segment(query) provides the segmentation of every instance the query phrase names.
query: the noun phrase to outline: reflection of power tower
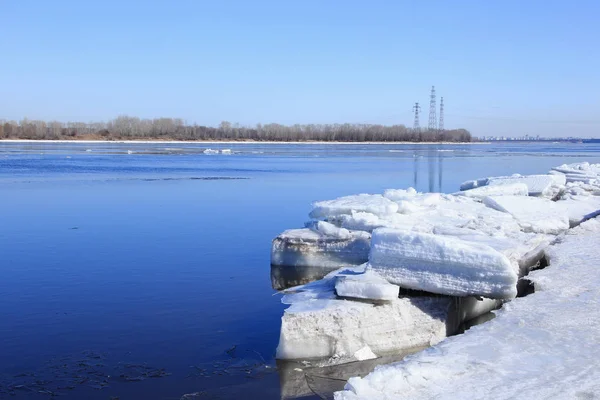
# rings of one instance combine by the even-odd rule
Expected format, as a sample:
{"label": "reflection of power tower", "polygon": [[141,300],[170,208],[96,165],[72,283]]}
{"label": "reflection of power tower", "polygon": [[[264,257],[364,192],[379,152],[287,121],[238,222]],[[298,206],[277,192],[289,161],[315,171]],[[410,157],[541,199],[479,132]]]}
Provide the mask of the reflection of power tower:
{"label": "reflection of power tower", "polygon": [[419,131],[420,129],[419,118],[419,114],[421,107],[420,107],[418,102],[417,101],[413,107],[414,115],[413,131]]}
{"label": "reflection of power tower", "polygon": [[430,106],[429,115],[428,130],[431,132],[435,132],[436,130],[437,119],[436,114],[436,97],[435,88],[436,87],[432,86],[430,97]]}
{"label": "reflection of power tower", "polygon": [[438,190],[441,194],[442,190],[442,181],[443,163],[443,157],[442,152],[438,152]]}

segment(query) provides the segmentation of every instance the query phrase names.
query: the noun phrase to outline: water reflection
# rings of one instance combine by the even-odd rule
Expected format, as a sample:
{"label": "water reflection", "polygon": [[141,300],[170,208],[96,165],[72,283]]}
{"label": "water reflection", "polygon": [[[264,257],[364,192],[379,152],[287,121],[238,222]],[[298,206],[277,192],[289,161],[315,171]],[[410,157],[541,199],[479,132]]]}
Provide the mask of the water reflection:
{"label": "water reflection", "polygon": [[[413,154],[413,186],[416,190],[421,191],[425,190],[429,192],[442,192],[443,182],[443,178],[444,152],[448,150],[440,149],[437,146],[428,148],[425,152],[415,151]],[[419,177],[421,164],[419,159],[426,158],[427,166],[427,188],[420,187]],[[436,185],[436,170],[437,172],[437,188]]]}
{"label": "water reflection", "polygon": [[376,366],[387,364],[399,361],[408,355],[415,353],[424,349],[426,347],[417,347],[398,354],[385,356],[371,360],[359,361],[340,365],[330,366],[306,366],[306,363],[295,361],[290,361],[278,360],[277,365],[280,381],[282,399],[290,399],[301,398],[309,396],[316,396],[322,399],[327,399],[332,398],[332,394],[343,389],[348,379],[357,376],[364,377],[375,369]]}
{"label": "water reflection", "polygon": [[271,265],[271,274],[270,272],[272,287],[276,290],[281,290],[295,286],[302,285],[322,278],[329,273],[339,268],[337,267],[330,267],[332,268],[320,267],[292,266],[283,266]]}

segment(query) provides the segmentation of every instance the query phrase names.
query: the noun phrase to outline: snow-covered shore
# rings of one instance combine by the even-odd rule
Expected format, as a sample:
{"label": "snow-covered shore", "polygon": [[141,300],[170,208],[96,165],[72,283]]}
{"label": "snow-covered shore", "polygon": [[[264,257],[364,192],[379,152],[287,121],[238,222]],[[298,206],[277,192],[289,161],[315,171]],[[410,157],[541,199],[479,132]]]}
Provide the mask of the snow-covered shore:
{"label": "snow-covered shore", "polygon": [[463,334],[446,339],[437,345],[397,363],[379,367],[364,378],[350,378],[345,391],[335,394],[336,400],[419,399],[454,399],[458,398],[481,399],[592,399],[600,393],[600,371],[597,367],[600,356],[600,241],[600,220],[593,219],[570,231],[548,250],[550,264],[547,268],[533,272],[528,276],[535,284],[535,293],[504,305],[494,320],[472,328]]}
{"label": "snow-covered shore", "polygon": [[[556,167],[545,175],[482,178],[464,183],[461,191],[453,194],[417,193],[414,189],[388,190],[380,196],[363,194],[315,203],[305,228],[287,231],[274,240],[271,260],[281,268],[311,268],[311,279],[318,279],[317,269],[323,268],[323,279],[287,290],[282,302],[291,305],[283,315],[278,359],[321,359],[318,365],[331,365],[399,353],[415,347],[435,345],[429,350],[396,365],[382,367],[364,378],[351,378],[344,392],[336,394],[338,399],[456,398],[455,381],[466,379],[460,388],[471,397],[489,397],[490,390],[498,390],[514,368],[523,379],[513,385],[515,391],[492,398],[511,398],[520,390],[534,390],[534,376],[543,374],[542,367],[553,369],[554,379],[565,371],[544,364],[557,360],[575,371],[579,361],[585,370],[589,362],[586,351],[573,352],[573,360],[563,360],[570,353],[564,349],[576,345],[577,337],[589,345],[599,336],[599,314],[594,311],[600,301],[600,275],[589,271],[599,260],[600,222],[594,219],[600,212],[600,164],[578,163]],[[503,304],[501,317],[464,335],[448,338],[460,323],[479,316]],[[534,281],[536,294],[514,299],[527,284],[526,277]],[[588,312],[592,316],[581,324],[570,317],[574,314],[583,319]],[[483,377],[489,381],[478,386],[471,383]],[[551,268],[529,272],[544,265],[549,260]],[[576,301],[580,311],[571,310]]]}

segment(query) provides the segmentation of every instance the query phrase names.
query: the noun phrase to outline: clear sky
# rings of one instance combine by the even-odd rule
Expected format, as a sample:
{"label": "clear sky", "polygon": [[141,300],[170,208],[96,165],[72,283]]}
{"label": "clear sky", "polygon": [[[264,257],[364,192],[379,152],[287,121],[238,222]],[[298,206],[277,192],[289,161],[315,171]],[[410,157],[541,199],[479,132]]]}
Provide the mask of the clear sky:
{"label": "clear sky", "polygon": [[600,1],[509,0],[385,1],[276,0],[220,1],[182,0],[163,1],[91,0],[0,0],[0,119],[37,119],[85,122],[110,119],[121,114],[143,117],[179,117],[191,122],[213,126],[224,120],[250,126],[256,123],[372,123],[412,125],[412,106],[416,100],[422,104],[421,125],[427,126],[430,87],[435,84],[438,96],[445,96],[446,128],[466,127],[475,135],[523,135],[600,137]]}

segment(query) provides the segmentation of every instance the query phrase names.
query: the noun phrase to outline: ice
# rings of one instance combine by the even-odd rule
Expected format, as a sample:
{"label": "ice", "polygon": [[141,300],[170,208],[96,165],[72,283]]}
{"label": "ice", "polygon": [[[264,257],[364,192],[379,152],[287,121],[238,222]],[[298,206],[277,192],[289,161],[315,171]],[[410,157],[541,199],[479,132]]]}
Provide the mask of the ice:
{"label": "ice", "polygon": [[523,230],[527,232],[554,234],[559,234],[569,228],[569,218],[565,209],[557,206],[555,202],[543,198],[516,196],[490,196],[483,199],[484,204],[493,209],[511,214],[516,219]]}
{"label": "ice", "polygon": [[414,400],[467,398],[476,399],[550,399],[594,399],[600,391],[600,371],[597,367],[600,356],[598,337],[600,330],[600,266],[600,221],[596,219],[585,222],[567,233],[563,239],[548,250],[550,263],[547,268],[532,272],[529,278],[535,283],[535,293],[504,305],[493,320],[468,330],[465,334],[449,338],[435,346],[397,363],[379,367],[364,378],[350,378],[343,392],[335,393],[335,400],[392,399],[409,398]]}
{"label": "ice", "polygon": [[203,151],[204,154],[209,155],[214,155],[219,154],[219,150],[215,150],[208,148]]}
{"label": "ice", "polygon": [[485,244],[461,240],[453,237],[385,228],[381,228],[373,231],[369,261],[369,265],[372,269],[390,282],[406,288],[454,296],[476,295],[492,298],[508,299],[515,298],[518,267],[514,266],[507,257]]}
{"label": "ice", "polygon": [[353,356],[358,360],[356,361],[361,361],[373,359],[377,358],[377,355],[373,353],[369,346],[364,346],[364,347],[356,351]]}
{"label": "ice", "polygon": [[271,254],[271,265],[295,267],[299,266],[333,268],[364,264],[368,258],[370,234],[363,232],[349,232],[350,236],[345,238],[327,236],[307,228],[302,229],[294,229],[285,231],[273,240]]}
{"label": "ice", "polygon": [[325,221],[311,221],[306,224],[306,227],[312,230],[325,236],[330,237],[342,239],[348,239],[352,236],[349,230],[344,228],[340,228],[332,224]]}
{"label": "ice", "polygon": [[358,360],[356,353],[367,345],[377,356],[436,343],[446,336],[446,319],[452,300],[448,298],[439,298],[421,297],[419,298],[398,298],[378,305],[362,302],[321,298],[305,299],[291,305],[285,312],[283,317],[277,354],[277,359],[324,359],[336,364]]}
{"label": "ice", "polygon": [[507,183],[509,184],[497,185],[490,185],[478,187],[465,191],[457,192],[456,195],[468,197],[480,200],[488,196],[497,195],[507,195],[524,196],[528,196],[529,192],[527,185],[523,183]]}
{"label": "ice", "polygon": [[557,208],[566,213],[568,217],[570,226],[576,226],[585,221],[600,215],[600,196],[588,195],[577,195],[573,196],[569,196],[568,198],[560,200],[555,203]]}
{"label": "ice", "polygon": [[338,296],[343,297],[374,300],[385,301],[390,301],[398,298],[399,292],[399,287],[389,283],[375,272],[371,270],[366,270],[365,272],[357,274],[341,274],[336,277],[335,289]]}
{"label": "ice", "polygon": [[[541,175],[522,175],[516,174],[512,176],[490,177],[464,182],[460,188],[464,195],[468,195],[469,192],[477,188],[481,193],[486,192],[481,188],[491,186],[510,186],[516,184],[522,184],[526,186],[528,195],[533,196],[537,196],[549,198],[553,198],[560,193],[561,188],[566,184],[566,177],[561,174],[555,175],[551,174]],[[502,192],[498,193],[490,193],[490,195],[503,194],[511,194],[509,193]],[[513,193],[517,195],[522,193]],[[502,189],[495,189],[500,191]]]}
{"label": "ice", "polygon": [[232,150],[230,149],[222,149],[221,152],[221,154],[228,155],[232,154]]}
{"label": "ice", "polygon": [[312,211],[309,216],[314,219],[333,217],[346,214],[352,214],[352,212],[366,212],[374,214],[378,216],[384,216],[396,213],[398,210],[398,205],[394,202],[380,195],[361,194],[342,197],[332,200],[314,202]]}

